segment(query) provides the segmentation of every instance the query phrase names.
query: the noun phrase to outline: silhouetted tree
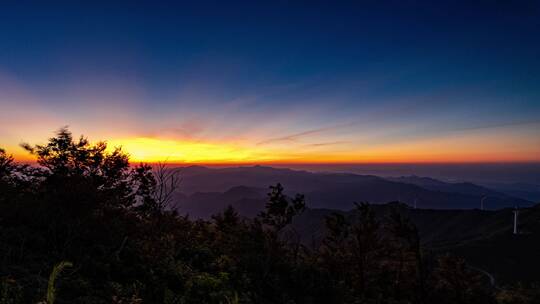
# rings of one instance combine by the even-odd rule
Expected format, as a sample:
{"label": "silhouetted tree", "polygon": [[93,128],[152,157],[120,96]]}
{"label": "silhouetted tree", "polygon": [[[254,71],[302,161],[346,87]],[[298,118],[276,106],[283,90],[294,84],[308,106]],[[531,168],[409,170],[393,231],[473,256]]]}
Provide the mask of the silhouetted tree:
{"label": "silhouetted tree", "polygon": [[0,179],[4,179],[6,177],[10,175],[13,169],[13,157],[5,152],[5,150],[0,148]]}
{"label": "silhouetted tree", "polygon": [[405,217],[396,209],[392,209],[390,216],[389,231],[391,235],[391,241],[397,247],[393,250],[399,255],[399,264],[396,276],[396,291],[400,292],[402,289],[400,285],[404,282],[404,267],[408,265],[408,260],[411,259],[413,263],[415,271],[415,283],[414,288],[417,290],[414,292],[416,303],[425,303],[426,298],[424,262],[419,233],[416,227],[409,219]]}
{"label": "silhouetted tree", "polygon": [[271,191],[268,195],[269,199],[266,205],[266,210],[260,213],[259,217],[263,223],[270,226],[278,232],[282,230],[286,226],[292,222],[293,217],[302,212],[305,208],[305,200],[303,195],[298,194],[290,201],[283,192],[283,185],[279,184],[270,187]]}
{"label": "silhouetted tree", "polygon": [[529,284],[517,283],[499,291],[496,296],[496,304],[519,304],[540,303],[540,283],[533,283]]}

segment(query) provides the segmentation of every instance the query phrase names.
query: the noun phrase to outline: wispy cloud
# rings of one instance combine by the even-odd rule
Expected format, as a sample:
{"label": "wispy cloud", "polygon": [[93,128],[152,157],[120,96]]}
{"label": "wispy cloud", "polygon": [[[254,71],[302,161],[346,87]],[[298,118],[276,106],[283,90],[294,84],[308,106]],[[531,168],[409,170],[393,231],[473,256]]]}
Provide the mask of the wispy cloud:
{"label": "wispy cloud", "polygon": [[326,127],[318,128],[305,131],[287,135],[285,136],[272,138],[258,142],[256,145],[263,145],[270,144],[278,142],[294,142],[304,137],[336,130],[339,129],[348,127],[354,125],[354,122],[350,122],[348,123],[344,123]]}
{"label": "wispy cloud", "polygon": [[540,124],[540,119],[533,119],[535,120],[515,121],[487,124],[458,128],[451,130],[457,132],[462,131],[472,131],[476,130],[489,129],[506,127],[519,126],[533,124]]}
{"label": "wispy cloud", "polygon": [[351,143],[351,141],[332,141],[334,142],[329,142],[315,143],[309,144],[305,146],[312,147],[319,147],[328,146],[339,145]]}

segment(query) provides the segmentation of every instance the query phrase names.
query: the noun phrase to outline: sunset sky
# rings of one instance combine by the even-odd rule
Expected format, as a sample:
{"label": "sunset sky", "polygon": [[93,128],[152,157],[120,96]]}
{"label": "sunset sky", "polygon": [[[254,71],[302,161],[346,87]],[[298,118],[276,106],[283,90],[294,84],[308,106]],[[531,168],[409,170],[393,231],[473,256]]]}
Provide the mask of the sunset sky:
{"label": "sunset sky", "polygon": [[540,162],[540,1],[479,1],[477,5],[455,1],[447,5],[402,1],[390,6],[328,2],[291,3],[284,1],[257,2],[197,1],[198,5],[127,2],[123,5],[65,3],[60,6],[40,1],[33,5],[15,1],[0,8],[0,145],[21,160],[31,159],[18,145],[23,142],[43,143],[60,127],[68,125],[75,135],[84,134],[92,140],[107,140],[111,146],[123,146],[135,161],[167,161],[179,163],[309,163],[422,162]]}

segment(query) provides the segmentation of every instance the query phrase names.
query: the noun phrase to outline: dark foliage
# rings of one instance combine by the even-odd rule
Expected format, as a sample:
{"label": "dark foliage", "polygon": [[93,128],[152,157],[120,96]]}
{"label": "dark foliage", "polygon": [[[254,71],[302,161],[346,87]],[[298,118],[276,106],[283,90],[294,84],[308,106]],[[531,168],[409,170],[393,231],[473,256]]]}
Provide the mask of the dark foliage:
{"label": "dark foliage", "polygon": [[[160,171],[156,174],[149,165],[129,166],[128,156],[118,148],[109,153],[105,142],[90,144],[84,136],[75,141],[68,129],[62,129],[45,145],[23,146],[37,157],[39,168],[19,165],[4,150],[0,150],[0,303],[35,303],[46,300],[49,278],[56,277],[55,303],[497,303],[532,303],[538,299],[538,294],[522,285],[496,293],[476,272],[468,268],[463,260],[451,256],[433,257],[423,251],[416,227],[397,211],[385,220],[378,219],[368,204],[358,204],[352,218],[337,214],[327,217],[327,234],[320,246],[313,248],[304,247],[289,223],[305,208],[304,196],[286,197],[280,184],[271,187],[266,210],[253,220],[241,218],[232,207],[214,216],[211,221],[193,220],[177,214],[170,206],[171,195],[178,180],[176,176]],[[74,266],[58,271],[57,263],[68,260]]]}

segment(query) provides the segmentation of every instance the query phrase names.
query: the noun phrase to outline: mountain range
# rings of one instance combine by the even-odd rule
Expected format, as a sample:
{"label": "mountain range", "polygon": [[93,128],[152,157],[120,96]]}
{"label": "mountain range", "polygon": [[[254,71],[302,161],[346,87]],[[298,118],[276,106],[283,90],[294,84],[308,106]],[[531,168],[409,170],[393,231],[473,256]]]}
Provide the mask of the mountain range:
{"label": "mountain range", "polygon": [[355,202],[368,202],[374,204],[379,204],[396,201],[422,209],[474,209],[480,207],[480,201],[484,198],[484,208],[490,210],[518,206],[531,206],[533,202],[470,183],[449,183],[426,177],[409,176],[399,177],[381,177],[370,175],[362,175],[346,173],[334,173],[314,172],[259,166],[246,167],[214,168],[198,166],[191,166],[178,169],[183,182],[175,198],[180,212],[198,218],[208,218],[231,204],[241,215],[250,217],[255,215],[264,208],[268,186],[280,183],[284,186],[286,194],[291,195],[298,193],[304,194],[308,208],[323,208],[347,211],[353,208]]}
{"label": "mountain range", "polygon": [[[536,205],[530,201],[468,182],[450,183],[427,177],[412,176],[388,177],[342,173],[323,173],[257,166],[252,167],[212,168],[193,166],[179,169],[182,180],[180,191],[176,193],[179,213],[195,218],[207,219],[231,205],[243,217],[254,217],[263,209],[267,200],[268,186],[279,182],[284,186],[287,195],[305,194],[307,209],[293,221],[292,227],[305,245],[316,245],[325,235],[324,220],[329,215],[337,211],[347,217],[354,217],[354,202],[369,202],[381,221],[394,209],[411,219],[417,227],[426,251],[438,254],[450,252],[466,258],[470,266],[488,272],[500,284],[519,281],[528,282],[535,280],[540,267],[536,256],[540,249],[540,204]],[[515,205],[520,207],[519,234],[513,235],[513,213]],[[484,197],[486,210],[479,210],[480,200]]]}

